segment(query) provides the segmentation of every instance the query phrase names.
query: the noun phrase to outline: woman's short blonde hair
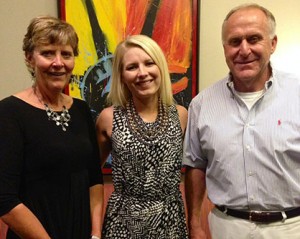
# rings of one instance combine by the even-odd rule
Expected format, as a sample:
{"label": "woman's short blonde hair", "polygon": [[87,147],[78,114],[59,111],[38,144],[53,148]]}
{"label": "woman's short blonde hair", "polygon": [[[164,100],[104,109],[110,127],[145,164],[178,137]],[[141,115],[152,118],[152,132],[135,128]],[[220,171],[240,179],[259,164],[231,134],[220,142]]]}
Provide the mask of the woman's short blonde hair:
{"label": "woman's short blonde hair", "polygon": [[[78,38],[77,34],[72,26],[68,23],[62,20],[55,17],[49,16],[39,16],[32,19],[28,27],[27,28],[27,32],[24,37],[23,42],[23,46],[22,48],[25,54],[25,56],[32,53],[37,46],[44,45],[53,44],[70,45],[73,50],[74,56],[78,56],[79,52],[78,47]],[[29,66],[26,60],[27,67]]]}
{"label": "woman's short blonde hair", "polygon": [[108,95],[107,100],[110,105],[121,106],[125,107],[127,103],[131,97],[131,93],[127,87],[122,81],[123,57],[125,53],[130,48],[134,47],[138,47],[145,51],[152,59],[158,67],[160,71],[161,77],[161,84],[159,90],[159,96],[162,102],[167,105],[170,105],[174,103],[171,81],[167,62],[163,52],[157,43],[149,37],[144,35],[132,35],[127,38],[123,41],[118,44],[114,53],[113,63],[112,70],[112,74],[111,89]]}

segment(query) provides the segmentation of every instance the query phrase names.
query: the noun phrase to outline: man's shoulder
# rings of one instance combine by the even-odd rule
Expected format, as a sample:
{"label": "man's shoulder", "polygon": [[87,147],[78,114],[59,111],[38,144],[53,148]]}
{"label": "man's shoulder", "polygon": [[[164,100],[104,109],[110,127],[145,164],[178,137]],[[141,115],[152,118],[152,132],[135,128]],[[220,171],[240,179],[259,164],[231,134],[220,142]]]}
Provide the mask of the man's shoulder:
{"label": "man's shoulder", "polygon": [[217,98],[223,92],[228,90],[227,84],[229,79],[229,76],[227,76],[222,79],[217,81],[211,85],[204,89],[199,92],[193,99],[193,101],[200,101],[204,98]]}
{"label": "man's shoulder", "polygon": [[273,70],[273,80],[274,82],[279,88],[289,90],[299,90],[300,88],[300,73],[290,72],[282,70]]}
{"label": "man's shoulder", "polygon": [[295,72],[287,71],[280,69],[273,68],[273,76],[274,78],[282,80],[282,79],[291,80],[300,80],[300,71],[299,73]]}

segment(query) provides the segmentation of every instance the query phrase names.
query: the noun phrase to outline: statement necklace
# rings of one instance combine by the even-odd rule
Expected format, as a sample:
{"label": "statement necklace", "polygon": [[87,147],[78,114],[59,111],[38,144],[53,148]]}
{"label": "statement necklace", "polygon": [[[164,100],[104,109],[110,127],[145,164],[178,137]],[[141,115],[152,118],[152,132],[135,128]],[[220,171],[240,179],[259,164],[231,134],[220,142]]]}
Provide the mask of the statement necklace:
{"label": "statement necklace", "polygon": [[51,120],[55,122],[57,126],[61,126],[63,131],[67,131],[66,130],[69,125],[68,123],[71,119],[71,115],[70,115],[68,110],[64,104],[62,112],[56,112],[51,109],[48,105],[49,104],[44,103],[44,101],[40,98],[36,92],[36,88],[37,87],[33,86],[33,90],[39,101],[39,102],[45,106],[46,113],[48,117],[48,120]]}
{"label": "statement necklace", "polygon": [[126,108],[127,118],[129,126],[129,127],[134,134],[135,134],[137,138],[147,144],[155,144],[160,141],[161,138],[163,137],[168,126],[168,110],[166,105],[162,103],[160,99],[159,98],[158,107],[158,113],[157,118],[154,123],[153,121],[152,123],[144,122],[142,118],[139,115],[136,110],[132,99],[127,103]]}
{"label": "statement necklace", "polygon": [[49,120],[51,120],[55,122],[57,126],[59,126],[61,125],[63,131],[66,131],[66,127],[70,126],[69,125],[68,123],[71,119],[71,117],[69,113],[67,108],[63,105],[63,111],[60,113],[54,111],[45,103],[44,102],[45,109]]}

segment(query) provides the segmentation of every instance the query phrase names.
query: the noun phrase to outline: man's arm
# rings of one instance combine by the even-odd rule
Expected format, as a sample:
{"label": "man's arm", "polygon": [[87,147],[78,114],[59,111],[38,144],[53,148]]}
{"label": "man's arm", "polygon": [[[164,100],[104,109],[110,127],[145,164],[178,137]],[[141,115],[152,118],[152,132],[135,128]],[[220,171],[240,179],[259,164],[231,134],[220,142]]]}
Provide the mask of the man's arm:
{"label": "man's arm", "polygon": [[185,192],[186,202],[188,214],[188,218],[189,238],[192,239],[207,239],[206,235],[201,225],[200,218],[200,213],[203,200],[205,193],[206,188],[205,177],[205,172],[201,169],[189,167],[187,166],[185,174]]}

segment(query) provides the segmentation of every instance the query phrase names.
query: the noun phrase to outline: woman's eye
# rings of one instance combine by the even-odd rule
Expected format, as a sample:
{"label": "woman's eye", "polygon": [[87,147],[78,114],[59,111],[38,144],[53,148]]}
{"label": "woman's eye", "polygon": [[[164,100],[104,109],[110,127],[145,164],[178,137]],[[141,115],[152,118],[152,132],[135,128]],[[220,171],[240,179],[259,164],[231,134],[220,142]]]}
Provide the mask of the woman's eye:
{"label": "woman's eye", "polygon": [[152,62],[147,62],[146,65],[149,66],[155,65],[155,62],[150,61]]}
{"label": "woman's eye", "polygon": [[130,71],[135,69],[138,67],[134,65],[130,65],[126,67],[126,70]]}
{"label": "woman's eye", "polygon": [[54,55],[55,54],[51,51],[45,51],[41,52],[41,55],[45,57],[50,57]]}
{"label": "woman's eye", "polygon": [[63,58],[68,59],[74,56],[73,55],[71,52],[63,52],[61,53],[63,57]]}

